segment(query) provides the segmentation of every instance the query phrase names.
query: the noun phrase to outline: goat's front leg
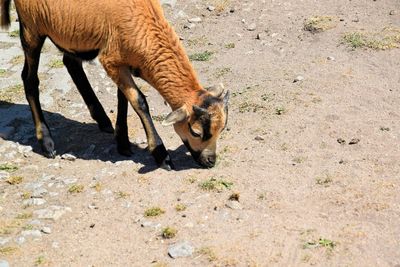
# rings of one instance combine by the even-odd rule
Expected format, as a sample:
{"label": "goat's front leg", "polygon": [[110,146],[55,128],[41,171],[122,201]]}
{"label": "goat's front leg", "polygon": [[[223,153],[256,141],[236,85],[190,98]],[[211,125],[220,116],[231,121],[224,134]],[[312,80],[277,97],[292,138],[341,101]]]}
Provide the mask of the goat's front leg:
{"label": "goat's front leg", "polygon": [[[148,145],[148,149],[153,156],[157,164],[161,167],[168,170],[174,169],[171,159],[155,127],[150,114],[148,104],[143,94],[134,82],[131,75],[129,68],[125,66],[119,67],[113,67],[109,65],[103,64],[110,77],[117,83],[119,89],[130,103],[140,118],[146,133]],[[118,116],[124,116],[124,111],[126,114],[126,109],[121,109],[121,113],[119,109]],[[118,101],[123,101],[120,96]]]}

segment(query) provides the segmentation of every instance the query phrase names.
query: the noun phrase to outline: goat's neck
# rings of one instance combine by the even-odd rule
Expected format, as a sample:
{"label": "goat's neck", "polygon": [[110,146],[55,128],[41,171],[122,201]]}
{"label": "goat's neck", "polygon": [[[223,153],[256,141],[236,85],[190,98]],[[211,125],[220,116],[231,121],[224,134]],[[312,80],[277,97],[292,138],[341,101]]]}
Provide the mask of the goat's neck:
{"label": "goat's neck", "polygon": [[199,91],[203,90],[199,82],[195,72],[177,36],[172,30],[165,36],[166,40],[162,39],[149,50],[145,57],[146,65],[145,63],[146,69],[142,76],[158,91],[169,104],[173,110],[177,109],[184,105],[190,106],[196,103],[199,95]]}

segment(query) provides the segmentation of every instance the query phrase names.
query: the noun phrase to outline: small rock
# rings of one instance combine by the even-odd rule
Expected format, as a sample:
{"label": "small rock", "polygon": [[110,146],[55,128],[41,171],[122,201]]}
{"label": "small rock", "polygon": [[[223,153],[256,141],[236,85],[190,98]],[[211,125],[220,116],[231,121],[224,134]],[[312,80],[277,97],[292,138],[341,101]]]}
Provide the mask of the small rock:
{"label": "small rock", "polygon": [[31,190],[35,190],[43,186],[45,184],[41,182],[32,182],[34,183],[29,183],[24,186],[25,189]]}
{"label": "small rock", "polygon": [[236,11],[235,7],[231,7],[229,11],[230,13],[234,13]]}
{"label": "small rock", "polygon": [[0,260],[0,267],[10,267],[9,263],[5,260]]}
{"label": "small rock", "polygon": [[18,236],[20,237],[16,237],[15,241],[18,245],[22,245],[24,242],[25,244],[26,238],[22,236]]}
{"label": "small rock", "polygon": [[47,189],[43,188],[39,188],[37,189],[32,193],[32,197],[35,198],[41,198],[45,196],[48,192]]}
{"label": "small rock", "polygon": [[31,225],[40,225],[41,223],[41,221],[39,220],[34,219],[36,220],[32,220],[28,223]]}
{"label": "small rock", "polygon": [[38,238],[42,236],[41,232],[38,230],[25,230],[21,232],[22,236],[26,237],[30,236],[36,238]]}
{"label": "small rock", "polygon": [[52,248],[59,248],[59,243],[57,242],[53,242],[52,244]]}
{"label": "small rock", "polygon": [[0,246],[3,246],[7,244],[10,240],[10,238],[6,238],[0,237]]}
{"label": "small rock", "polygon": [[267,34],[265,33],[258,33],[256,37],[257,40],[265,40],[267,36]]}
{"label": "small rock", "polygon": [[203,20],[199,17],[196,17],[188,19],[188,22],[191,23],[199,23]]}
{"label": "small rock", "polygon": [[340,138],[338,138],[337,141],[339,144],[344,145],[346,142],[344,139]]}
{"label": "small rock", "polygon": [[42,232],[46,234],[51,234],[52,231],[50,227],[44,227],[41,229],[41,233]]}
{"label": "small rock", "polygon": [[4,171],[0,171],[0,180],[5,180],[9,178],[10,176],[10,174],[8,172]]}
{"label": "small rock", "polygon": [[168,6],[172,8],[175,6],[177,1],[175,0],[161,0],[160,3],[162,5]]}
{"label": "small rock", "polygon": [[39,219],[45,219],[52,220],[56,221],[68,211],[71,211],[71,209],[67,207],[57,206],[51,206],[50,208],[46,209],[42,209],[34,211],[34,214],[38,216]]}
{"label": "small rock", "polygon": [[353,19],[352,22],[359,22],[359,18],[357,17]]}
{"label": "small rock", "polygon": [[161,227],[161,224],[159,223],[154,222],[150,221],[142,221],[141,223],[141,227],[146,228],[153,228],[157,229]]}
{"label": "small rock", "polygon": [[360,141],[360,139],[356,138],[354,138],[350,140],[349,145],[351,145],[358,144]]}
{"label": "small rock", "polygon": [[98,205],[97,207],[96,204],[92,203],[93,204],[89,204],[88,207],[88,208],[93,210],[94,209],[98,209]]}
{"label": "small rock", "polygon": [[345,163],[343,159],[340,159],[338,163],[340,164],[344,164]]}
{"label": "small rock", "polygon": [[207,10],[212,11],[216,10],[215,9],[215,7],[210,5],[208,7],[207,5]]}
{"label": "small rock", "polygon": [[254,139],[258,141],[262,141],[265,139],[263,137],[258,135],[258,137],[257,135]]}
{"label": "small rock", "polygon": [[79,180],[76,178],[66,178],[68,179],[64,179],[63,182],[65,185],[73,184],[77,182]]}
{"label": "small rock", "polygon": [[300,75],[298,75],[293,81],[293,83],[299,82],[305,79],[304,78],[304,77]]}
{"label": "small rock", "polygon": [[253,31],[256,30],[257,27],[255,23],[251,23],[251,24],[247,26],[247,30],[249,31]]}
{"label": "small rock", "polygon": [[184,242],[180,242],[173,245],[168,248],[168,255],[172,258],[187,257],[192,255],[194,251],[194,249],[192,245],[187,241],[182,241]]}
{"label": "small rock", "polygon": [[31,199],[27,199],[23,201],[23,205],[26,206],[38,206],[42,205],[46,203],[46,200],[45,200],[41,198],[29,198]]}
{"label": "small rock", "polygon": [[395,15],[396,14],[395,10],[390,10],[389,15]]}
{"label": "small rock", "polygon": [[335,57],[331,56],[329,56],[328,55],[327,60],[331,61],[335,61]]}
{"label": "small rock", "polygon": [[74,161],[76,160],[76,156],[73,155],[69,153],[64,153],[66,154],[61,155],[61,159],[67,160],[70,161]]}
{"label": "small rock", "polygon": [[227,207],[234,210],[241,210],[242,208],[241,204],[237,201],[229,201],[225,204],[226,206]]}

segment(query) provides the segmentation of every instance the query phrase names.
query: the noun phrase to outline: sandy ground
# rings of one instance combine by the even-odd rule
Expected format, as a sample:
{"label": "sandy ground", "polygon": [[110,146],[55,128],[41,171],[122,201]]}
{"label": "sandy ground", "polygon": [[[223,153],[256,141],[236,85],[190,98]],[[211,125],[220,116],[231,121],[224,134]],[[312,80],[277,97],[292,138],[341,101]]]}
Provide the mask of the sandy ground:
{"label": "sandy ground", "polygon": [[[171,127],[162,127],[158,119],[156,126],[174,160],[177,170],[168,172],[157,168],[146,150],[144,131],[136,115],[130,110],[130,138],[135,151],[131,159],[118,155],[112,136],[98,130],[66,71],[55,64],[61,57],[54,46],[47,44],[42,54],[40,71],[42,103],[55,140],[58,156],[55,160],[43,157],[36,142],[30,113],[21,88],[20,72],[22,67],[19,39],[4,31],[0,32],[0,68],[4,70],[0,76],[0,165],[18,168],[0,172],[0,261],[11,266],[346,266],[400,266],[400,108],[400,49],[352,48],[342,40],[345,33],[358,32],[369,34],[400,28],[400,2],[396,0],[362,1],[279,1],[180,0],[172,7],[165,6],[166,15],[182,39],[188,54],[210,51],[212,55],[208,61],[192,62],[204,86],[223,82],[232,92],[228,129],[219,140],[219,154],[217,167],[207,170],[198,168]],[[115,122],[116,88],[106,76],[100,64],[84,64],[91,83],[111,119]],[[155,90],[141,83],[154,116],[161,117],[170,111]],[[313,16],[330,16],[330,26],[314,33],[304,30],[305,21]],[[194,250],[187,256],[174,259],[168,255],[169,247],[184,241]],[[160,207],[166,212],[156,217],[145,217],[145,211],[152,207]],[[161,236],[165,227],[177,229],[176,235],[168,239]],[[217,180],[217,189],[205,190],[204,181]],[[59,156],[69,152],[77,157],[73,162]],[[190,24],[187,19],[200,17],[201,21]],[[81,186],[82,192],[68,192]],[[217,8],[209,12],[208,5],[212,5]],[[14,22],[10,32],[18,27]]]}

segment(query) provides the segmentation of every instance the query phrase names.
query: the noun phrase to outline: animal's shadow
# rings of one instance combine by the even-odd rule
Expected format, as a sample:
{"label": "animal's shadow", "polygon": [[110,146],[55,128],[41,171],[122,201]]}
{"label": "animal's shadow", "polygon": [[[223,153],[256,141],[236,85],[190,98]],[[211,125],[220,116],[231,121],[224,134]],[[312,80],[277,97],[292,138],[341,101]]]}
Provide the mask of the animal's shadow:
{"label": "animal's shadow", "polygon": [[[84,123],[67,118],[58,113],[43,111],[45,118],[50,128],[58,156],[67,153],[71,153],[80,159],[93,160],[109,161],[114,163],[120,161],[131,160],[144,166],[140,168],[139,173],[145,173],[150,172],[158,168],[153,158],[147,150],[132,143],[133,156],[129,157],[123,156],[118,153],[113,135],[106,133],[100,131],[96,123]],[[0,138],[32,147],[34,153],[42,155],[40,146],[36,140],[34,127],[29,106],[24,104],[16,104],[0,100],[0,133],[7,133]],[[185,147],[182,145],[174,150],[169,150],[173,162],[177,171],[196,168],[199,168],[187,151]]]}

